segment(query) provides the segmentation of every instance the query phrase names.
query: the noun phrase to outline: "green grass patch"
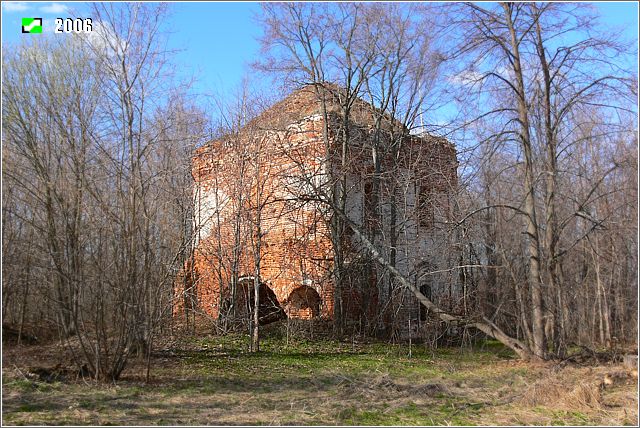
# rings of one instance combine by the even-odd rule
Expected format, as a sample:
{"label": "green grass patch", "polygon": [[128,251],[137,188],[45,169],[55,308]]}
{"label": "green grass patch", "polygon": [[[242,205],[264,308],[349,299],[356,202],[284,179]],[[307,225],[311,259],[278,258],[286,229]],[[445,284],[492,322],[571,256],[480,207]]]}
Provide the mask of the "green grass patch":
{"label": "green grass patch", "polygon": [[544,407],[539,406],[534,409],[535,412],[550,418],[549,424],[553,425],[562,426],[592,425],[593,424],[589,416],[582,412],[578,411],[573,411],[549,409]]}
{"label": "green grass patch", "polygon": [[418,405],[414,403],[411,403],[392,410],[386,409],[364,410],[351,407],[341,410],[338,414],[338,421],[340,424],[353,425],[385,425],[389,426],[410,425],[474,425],[472,421],[468,418],[468,414],[476,412],[470,408],[463,411],[456,407],[449,404],[444,404],[437,406]]}
{"label": "green grass patch", "polygon": [[[249,335],[236,334],[219,337],[184,337],[178,345],[153,360],[151,385],[142,383],[143,366],[132,364],[117,385],[76,382],[48,384],[26,380],[9,370],[4,378],[4,420],[13,424],[100,424],[135,425],[139,424],[194,425],[282,425],[471,425],[489,420],[492,413],[503,409],[501,422],[519,420],[498,403],[506,397],[519,394],[539,376],[542,369],[508,362],[514,354],[496,341],[477,342],[473,348],[448,348],[430,349],[422,344],[412,344],[410,356],[408,344],[361,343],[325,339],[314,341],[302,338],[285,338],[280,335],[266,335],[261,342],[261,352],[248,353]],[[592,414],[578,411],[558,411],[541,407],[523,409],[522,415],[538,415],[544,423],[580,425],[598,425]]]}
{"label": "green grass patch", "polygon": [[23,404],[19,406],[18,406],[16,410],[18,412],[36,412],[42,410],[46,408],[41,405],[33,404]]}

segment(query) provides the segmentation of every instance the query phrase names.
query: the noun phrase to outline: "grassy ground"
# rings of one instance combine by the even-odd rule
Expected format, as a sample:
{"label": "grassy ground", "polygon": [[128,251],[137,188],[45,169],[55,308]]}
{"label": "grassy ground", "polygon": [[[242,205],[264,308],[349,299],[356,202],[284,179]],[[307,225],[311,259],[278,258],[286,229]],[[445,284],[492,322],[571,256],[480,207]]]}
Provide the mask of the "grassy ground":
{"label": "grassy ground", "polygon": [[614,366],[557,368],[552,365],[537,365],[520,362],[499,344],[491,343],[477,350],[443,349],[432,351],[422,346],[413,346],[410,359],[407,345],[341,343],[334,341],[299,341],[286,344],[284,340],[265,338],[259,355],[245,352],[247,338],[240,336],[184,338],[158,353],[153,361],[152,380],[149,385],[143,382],[143,365],[131,365],[117,385],[78,382],[48,383],[31,380],[24,355],[46,355],[46,350],[35,347],[5,350],[3,358],[3,425],[37,424],[116,425],[156,424],[183,425],[207,424],[242,425],[493,425],[638,425],[636,380],[619,376],[616,383],[605,390],[599,386],[604,374],[622,370]]}

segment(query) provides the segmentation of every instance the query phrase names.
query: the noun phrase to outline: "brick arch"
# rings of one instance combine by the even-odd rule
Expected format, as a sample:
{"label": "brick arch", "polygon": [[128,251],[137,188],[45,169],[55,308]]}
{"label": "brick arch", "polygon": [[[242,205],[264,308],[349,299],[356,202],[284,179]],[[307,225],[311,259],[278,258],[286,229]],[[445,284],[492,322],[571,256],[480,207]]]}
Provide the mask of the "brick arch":
{"label": "brick arch", "polygon": [[[287,318],[286,312],[280,304],[275,292],[269,284],[261,281],[259,287],[259,323],[262,325],[271,323],[283,319]],[[237,294],[237,300],[238,308],[247,315],[253,311],[254,305],[254,276],[244,276],[239,278]]]}
{"label": "brick arch", "polygon": [[295,318],[308,319],[315,318],[320,316],[320,308],[322,303],[322,299],[320,295],[312,286],[302,285],[293,289],[289,294],[285,302],[288,314],[290,318]]}

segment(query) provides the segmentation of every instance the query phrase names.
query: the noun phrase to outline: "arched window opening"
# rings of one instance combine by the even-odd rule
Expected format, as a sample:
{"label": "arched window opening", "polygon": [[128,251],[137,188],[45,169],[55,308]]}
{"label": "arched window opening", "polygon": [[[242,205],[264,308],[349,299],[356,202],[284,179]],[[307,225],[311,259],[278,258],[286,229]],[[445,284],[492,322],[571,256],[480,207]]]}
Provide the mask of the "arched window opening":
{"label": "arched window opening", "polygon": [[290,318],[310,319],[318,317],[320,313],[321,298],[316,290],[308,286],[301,286],[292,291],[286,301],[287,309]]}

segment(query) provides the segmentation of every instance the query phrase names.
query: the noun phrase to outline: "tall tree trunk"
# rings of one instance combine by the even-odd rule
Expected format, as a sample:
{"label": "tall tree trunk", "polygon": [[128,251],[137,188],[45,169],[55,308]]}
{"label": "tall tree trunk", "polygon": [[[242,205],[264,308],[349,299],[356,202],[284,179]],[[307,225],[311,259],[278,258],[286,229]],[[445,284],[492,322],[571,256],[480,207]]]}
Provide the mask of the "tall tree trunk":
{"label": "tall tree trunk", "polygon": [[602,278],[600,258],[598,253],[600,249],[597,233],[591,248],[591,254],[594,268],[596,284],[596,302],[598,317],[598,321],[599,343],[607,347],[611,346],[611,340],[610,317],[607,293],[605,289],[604,282]]}
{"label": "tall tree trunk", "polygon": [[530,127],[523,73],[520,58],[519,42],[512,19],[512,4],[503,3],[505,18],[510,35],[511,51],[513,58],[513,70],[515,77],[515,85],[517,92],[518,113],[520,124],[519,138],[524,157],[524,183],[525,198],[523,210],[525,214],[527,245],[529,259],[528,280],[531,294],[532,312],[532,325],[533,339],[532,350],[537,357],[544,359],[546,355],[543,319],[543,301],[540,262],[540,244],[535,205],[535,180],[533,168],[533,156],[532,143],[530,135]]}
{"label": "tall tree trunk", "polygon": [[543,77],[544,87],[543,91],[544,133],[546,154],[545,173],[545,209],[546,213],[545,230],[546,258],[546,275],[550,296],[548,296],[550,301],[555,300],[555,310],[553,314],[556,328],[554,332],[554,349],[557,354],[563,355],[566,347],[565,334],[564,305],[563,292],[558,275],[557,245],[558,239],[558,226],[556,212],[557,163],[557,146],[552,118],[552,108],[551,101],[552,81],[542,37],[542,32],[540,22],[540,12],[535,3],[530,3],[536,17],[536,49]]}

